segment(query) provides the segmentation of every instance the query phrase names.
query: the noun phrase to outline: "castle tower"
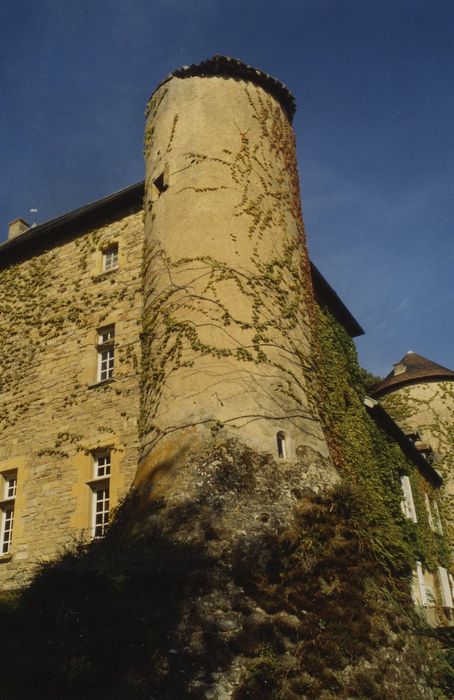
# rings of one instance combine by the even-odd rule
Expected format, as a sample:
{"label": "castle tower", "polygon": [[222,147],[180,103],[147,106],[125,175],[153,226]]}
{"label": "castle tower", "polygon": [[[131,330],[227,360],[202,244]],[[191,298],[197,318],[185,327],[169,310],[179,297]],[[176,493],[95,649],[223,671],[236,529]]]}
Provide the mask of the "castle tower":
{"label": "castle tower", "polygon": [[373,391],[374,397],[379,399],[386,409],[407,434],[413,434],[417,447],[431,459],[444,480],[444,515],[449,527],[449,534],[452,548],[454,552],[454,372],[414,352],[407,352],[401,360],[393,366],[393,371]]}
{"label": "castle tower", "polygon": [[295,102],[284,84],[234,59],[215,57],[202,64],[173,72],[154,92],[149,105],[145,141],[146,168],[142,410],[142,465],[154,469],[217,434],[234,436],[253,449],[292,461],[308,452],[329,464],[328,450],[315,409],[310,403],[304,374],[310,357],[312,289],[301,212],[292,118]]}

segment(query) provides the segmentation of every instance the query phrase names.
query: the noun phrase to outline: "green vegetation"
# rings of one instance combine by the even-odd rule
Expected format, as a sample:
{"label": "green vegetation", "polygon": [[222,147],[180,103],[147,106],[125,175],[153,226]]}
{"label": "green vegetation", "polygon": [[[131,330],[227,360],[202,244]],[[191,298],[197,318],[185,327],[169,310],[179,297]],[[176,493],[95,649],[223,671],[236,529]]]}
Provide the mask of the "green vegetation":
{"label": "green vegetation", "polygon": [[[328,496],[318,496],[310,492],[302,493],[293,525],[281,532],[268,531],[247,540],[236,540],[228,557],[214,555],[220,538],[203,505],[189,504],[169,510],[163,502],[147,505],[142,497],[131,495],[121,507],[107,537],[88,546],[77,544],[54,562],[42,566],[29,588],[16,598],[4,599],[0,608],[0,637],[2,649],[2,687],[8,700],[55,697],[67,700],[105,698],[119,700],[203,698],[214,676],[228,670],[233,660],[241,658],[242,681],[233,692],[234,700],[273,698],[277,699],[421,697],[414,684],[422,681],[419,666],[432,670],[432,686],[443,687],[436,697],[447,698],[454,688],[449,657],[434,639],[434,649],[411,636],[414,620],[404,570],[395,570],[392,582],[387,569],[376,559],[373,540],[360,534],[365,510],[370,506],[360,487],[340,485]],[[226,590],[232,603],[227,618],[236,622],[230,626],[219,624],[214,613],[225,604]],[[218,482],[220,495],[233,484],[221,481],[226,466],[221,464]],[[393,665],[405,664],[406,677],[393,678]],[[249,478],[234,484],[234,491],[252,488]],[[403,560],[398,544],[390,552],[390,561]],[[203,529],[203,537],[187,539],[188,529]],[[250,450],[244,449],[244,464],[255,458]]]}
{"label": "green vegetation", "polygon": [[[132,493],[122,504],[106,537],[89,545],[77,544],[55,561],[41,566],[30,586],[19,595],[5,598],[0,606],[0,639],[2,651],[2,687],[9,700],[56,697],[65,700],[105,698],[116,700],[205,698],[207,689],[236,664],[239,670],[230,687],[234,700],[256,699],[295,700],[302,698],[424,698],[428,684],[440,700],[447,700],[454,692],[451,636],[428,630],[416,616],[409,593],[409,575],[417,557],[429,567],[447,554],[442,539],[432,533],[421,516],[416,526],[400,515],[400,473],[411,474],[419,513],[423,513],[421,484],[399,449],[365,413],[362,402],[364,390],[351,341],[330,315],[321,311],[318,329],[319,351],[311,384],[342,482],[329,493],[317,494],[308,489],[297,494],[295,518],[283,528],[265,525],[243,535],[225,529],[223,514],[230,514],[231,505],[278,497],[274,484],[280,468],[271,458],[219,436],[198,459],[204,470],[211,464],[210,488],[202,487],[197,498],[172,507],[162,501],[153,503],[143,492]],[[63,443],[80,437],[61,434]]]}
{"label": "green vegetation", "polygon": [[[315,397],[336,466],[346,482],[360,486],[368,504],[363,514],[360,530],[368,540],[376,558],[392,575],[406,567],[408,572],[414,567],[416,559],[422,561],[428,569],[435,569],[438,563],[446,565],[448,560],[448,549],[445,539],[434,533],[430,528],[424,502],[424,492],[435,498],[434,490],[419,474],[411,461],[406,458],[399,447],[365,412],[363,403],[365,392],[364,381],[364,371],[359,368],[353,343],[343,328],[335,320],[326,309],[320,308],[317,313],[317,338],[316,370],[310,376],[314,378],[310,386],[315,404]],[[402,497],[400,475],[409,475],[419,517],[417,525],[402,516],[400,506]]]}

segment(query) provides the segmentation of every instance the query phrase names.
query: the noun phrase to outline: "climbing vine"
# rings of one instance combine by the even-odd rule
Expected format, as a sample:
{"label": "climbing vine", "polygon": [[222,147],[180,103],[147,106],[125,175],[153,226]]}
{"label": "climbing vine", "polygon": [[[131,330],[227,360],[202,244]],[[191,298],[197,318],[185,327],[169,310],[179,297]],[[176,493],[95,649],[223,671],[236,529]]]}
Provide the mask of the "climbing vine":
{"label": "climbing vine", "polygon": [[[167,252],[164,243],[146,241],[144,256],[144,301],[141,433],[150,436],[151,445],[165,432],[177,426],[158,426],[155,421],[159,404],[171,378],[184,370],[197,371],[199,360],[205,356],[224,361],[232,370],[240,373],[247,369],[249,380],[260,394],[259,385],[275,392],[277,417],[308,418],[303,367],[306,363],[309,341],[309,322],[310,276],[305,248],[292,132],[284,113],[273,99],[245,86],[244,90],[254,128],[237,130],[237,147],[221,148],[214,152],[189,152],[183,155],[182,162],[172,166],[179,172],[195,172],[197,184],[175,185],[173,196],[177,201],[180,194],[189,189],[194,193],[194,202],[222,189],[230,199],[233,215],[240,223],[229,228],[230,245],[238,257],[238,265],[208,254],[191,257],[178,257]],[[150,106],[150,123],[145,140],[147,150],[152,148],[154,136],[153,120],[163,96],[158,92]],[[172,124],[166,152],[170,154],[178,138],[180,123],[176,114]],[[152,205],[148,224],[159,228]],[[217,173],[217,184],[213,186],[213,172]]]}
{"label": "climbing vine", "polygon": [[[365,393],[353,343],[343,328],[323,306],[317,312],[314,369],[309,387],[313,402],[317,403],[333,459],[341,475],[347,482],[360,485],[370,506],[362,515],[361,529],[365,539],[377,558],[393,576],[407,576],[417,560],[422,561],[426,568],[433,571],[438,565],[449,566],[449,555],[446,539],[431,529],[423,495],[427,493],[431,501],[438,500],[438,494],[428,481],[422,477],[413,464],[403,453],[395,441],[366,413],[363,403]],[[404,517],[401,511],[402,496],[400,480],[401,475],[408,475],[411,482],[418,518],[416,524]]]}
{"label": "climbing vine", "polygon": [[[423,441],[428,443],[434,451],[434,458],[433,465],[442,474],[446,485],[454,480],[454,382],[448,381],[421,382],[417,384],[400,387],[396,390],[383,396],[380,400],[397,422],[410,432],[418,431]],[[442,509],[451,542],[454,542],[454,499],[449,488],[444,487],[443,494]]]}
{"label": "climbing vine", "polygon": [[[68,341],[76,338],[81,354],[89,352],[83,341],[85,332],[100,326],[118,304],[131,305],[140,290],[139,274],[129,285],[119,284],[113,276],[98,275],[91,268],[90,256],[114,237],[121,237],[133,219],[95,229],[67,244],[65,254],[57,247],[0,271],[0,285],[2,289],[0,304],[0,390],[3,400],[0,415],[0,429],[12,428],[29,416],[30,412],[42,409],[50,399],[51,389],[43,389],[59,363],[67,354]],[[52,396],[56,411],[81,404],[86,400],[87,386],[79,381],[79,370],[65,369],[65,393]],[[136,339],[126,338],[117,343],[117,378],[137,372],[138,360]],[[48,450],[59,450],[61,445],[49,445]]]}

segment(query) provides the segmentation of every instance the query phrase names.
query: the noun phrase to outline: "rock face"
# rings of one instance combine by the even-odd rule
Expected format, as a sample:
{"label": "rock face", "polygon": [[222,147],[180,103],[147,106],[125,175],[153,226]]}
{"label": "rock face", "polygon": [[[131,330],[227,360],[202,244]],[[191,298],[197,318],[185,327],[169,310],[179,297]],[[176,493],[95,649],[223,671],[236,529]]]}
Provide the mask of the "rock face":
{"label": "rock face", "polygon": [[316,464],[333,475],[333,468],[316,410],[309,404],[304,374],[310,358],[312,292],[301,212],[293,133],[288,116],[289,92],[277,82],[240,63],[219,58],[173,75],[157,89],[150,102],[145,142],[146,174],[142,405],[141,409],[142,475],[152,471],[158,480],[163,465],[187,462],[187,451],[194,454],[213,434],[234,437],[255,450],[298,464],[314,454]]}

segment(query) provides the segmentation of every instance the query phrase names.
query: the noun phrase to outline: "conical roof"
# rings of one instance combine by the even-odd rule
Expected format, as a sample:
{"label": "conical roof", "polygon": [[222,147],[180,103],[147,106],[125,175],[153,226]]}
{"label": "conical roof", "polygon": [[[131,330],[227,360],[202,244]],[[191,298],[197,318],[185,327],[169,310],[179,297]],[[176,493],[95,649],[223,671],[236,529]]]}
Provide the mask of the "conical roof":
{"label": "conical roof", "polygon": [[414,352],[408,351],[398,363],[394,364],[392,372],[377,386],[370,392],[375,396],[380,395],[398,386],[410,383],[414,383],[426,380],[454,380],[454,372]]}

